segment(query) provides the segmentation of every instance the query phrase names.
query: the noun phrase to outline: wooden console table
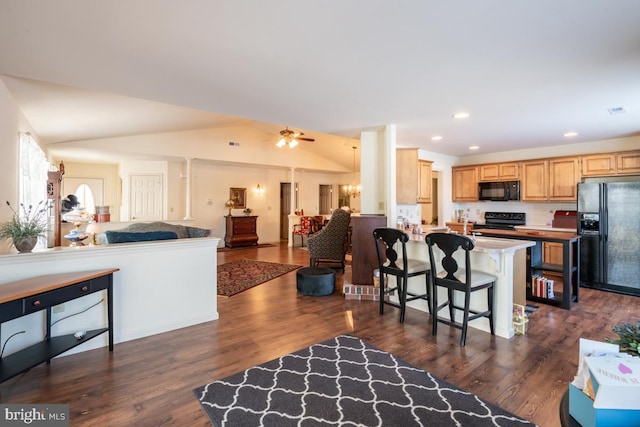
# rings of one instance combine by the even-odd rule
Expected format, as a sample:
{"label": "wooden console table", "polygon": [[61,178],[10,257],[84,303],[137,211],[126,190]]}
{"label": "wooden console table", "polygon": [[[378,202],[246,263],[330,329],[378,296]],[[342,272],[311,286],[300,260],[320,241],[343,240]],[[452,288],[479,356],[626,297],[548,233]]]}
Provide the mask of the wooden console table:
{"label": "wooden console table", "polygon": [[226,223],[225,246],[229,247],[254,246],[258,244],[257,225],[257,216],[229,216],[226,217]]}
{"label": "wooden console table", "polygon": [[[113,298],[112,294],[113,274],[120,269],[110,269],[46,275],[0,285],[0,324],[42,310],[46,310],[46,336],[45,340],[30,346],[0,359],[0,383],[29,369],[44,362],[50,363],[51,359],[103,333],[108,332],[109,351],[113,351]],[[107,327],[87,331],[82,338],[77,338],[72,334],[51,337],[51,311],[52,307],[89,294],[103,290],[107,291]]]}

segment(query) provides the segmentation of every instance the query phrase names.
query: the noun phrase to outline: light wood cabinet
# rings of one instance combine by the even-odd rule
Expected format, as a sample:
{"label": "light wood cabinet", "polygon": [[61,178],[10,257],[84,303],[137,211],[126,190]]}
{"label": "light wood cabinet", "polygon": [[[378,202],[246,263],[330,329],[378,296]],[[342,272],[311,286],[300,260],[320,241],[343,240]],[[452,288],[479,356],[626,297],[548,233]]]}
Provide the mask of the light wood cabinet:
{"label": "light wood cabinet", "polygon": [[548,201],[548,160],[536,160],[532,161],[522,162],[521,199],[523,201]]}
{"label": "light wood cabinet", "polygon": [[577,184],[579,181],[579,162],[577,158],[556,158],[554,159],[536,160],[532,161],[522,162],[522,174],[521,197],[522,201],[577,201]]}
{"label": "light wood cabinet", "polygon": [[519,162],[509,162],[507,163],[489,164],[479,165],[479,181],[490,181],[513,180],[519,180]]}
{"label": "light wood cabinet", "polygon": [[402,204],[431,203],[432,162],[418,159],[418,150],[414,149],[396,150],[396,203]]}
{"label": "light wood cabinet", "polygon": [[[450,228],[451,231],[455,231],[459,234],[463,234],[464,230],[464,223],[456,222],[446,222],[445,225]],[[474,223],[468,221],[467,226],[467,233],[465,234],[470,235],[472,232]]]}
{"label": "light wood cabinet", "polygon": [[453,201],[478,201],[478,166],[464,166],[462,167],[456,167],[452,168],[452,197]]}
{"label": "light wood cabinet", "polygon": [[418,203],[431,203],[432,199],[432,162],[423,160],[419,160],[418,164],[419,172],[418,199]]}
{"label": "light wood cabinet", "polygon": [[557,264],[562,265],[563,261],[563,244],[555,242],[543,242],[543,263],[548,264]]}
{"label": "light wood cabinet", "polygon": [[640,173],[640,151],[633,151],[629,152],[620,152],[616,154],[617,164],[617,174],[636,174]]}
{"label": "light wood cabinet", "polygon": [[596,176],[604,176],[616,174],[616,157],[615,153],[607,153],[605,154],[597,154],[580,157],[581,165],[581,173],[583,177]]}
{"label": "light wood cabinet", "polygon": [[549,193],[549,201],[577,201],[577,184],[580,180],[579,166],[579,162],[578,158],[557,158],[553,159],[549,159]]}

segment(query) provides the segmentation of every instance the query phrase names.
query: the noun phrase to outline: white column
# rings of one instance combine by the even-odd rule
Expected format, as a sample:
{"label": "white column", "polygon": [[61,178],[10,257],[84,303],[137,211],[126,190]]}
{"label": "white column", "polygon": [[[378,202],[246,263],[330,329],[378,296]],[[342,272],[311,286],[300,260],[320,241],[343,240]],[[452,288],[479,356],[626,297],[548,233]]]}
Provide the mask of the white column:
{"label": "white column", "polygon": [[186,162],[186,181],[185,204],[185,215],[184,220],[192,220],[191,207],[191,169],[192,159],[187,157]]}
{"label": "white column", "polygon": [[290,206],[290,212],[288,216],[288,246],[291,247],[293,246],[292,236],[292,232],[293,224],[292,217],[295,211],[295,199],[296,195],[295,178],[295,168],[291,166],[291,174],[290,172],[291,179],[291,183]]}

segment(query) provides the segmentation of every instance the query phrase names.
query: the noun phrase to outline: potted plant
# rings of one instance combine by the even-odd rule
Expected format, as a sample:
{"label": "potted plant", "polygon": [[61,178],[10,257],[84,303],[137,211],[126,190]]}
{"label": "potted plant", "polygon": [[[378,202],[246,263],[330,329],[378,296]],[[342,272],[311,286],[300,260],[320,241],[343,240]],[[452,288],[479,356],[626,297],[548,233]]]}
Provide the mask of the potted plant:
{"label": "potted plant", "polygon": [[618,335],[618,339],[613,339],[605,338],[605,341],[619,345],[620,351],[636,356],[640,356],[640,320],[637,324],[629,323],[620,323],[613,327],[613,331]]}
{"label": "potted plant", "polygon": [[35,246],[39,237],[44,235],[47,230],[47,219],[45,202],[42,201],[36,206],[29,205],[27,209],[21,202],[19,210],[14,209],[8,201],[6,203],[13,212],[11,220],[0,224],[0,239],[10,239],[18,251],[23,253],[30,252]]}
{"label": "potted plant", "polygon": [[243,212],[246,216],[250,216],[252,213],[252,209],[248,208],[245,208],[243,211]]}

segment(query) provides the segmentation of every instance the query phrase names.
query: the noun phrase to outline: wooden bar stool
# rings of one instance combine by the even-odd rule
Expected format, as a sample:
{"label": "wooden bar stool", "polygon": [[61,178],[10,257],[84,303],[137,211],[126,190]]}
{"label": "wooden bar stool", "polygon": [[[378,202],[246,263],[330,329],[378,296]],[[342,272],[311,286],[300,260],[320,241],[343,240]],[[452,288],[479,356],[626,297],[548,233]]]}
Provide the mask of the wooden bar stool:
{"label": "wooden bar stool", "polygon": [[[409,239],[408,234],[394,228],[376,228],[373,232],[374,239],[376,246],[380,276],[380,315],[384,314],[384,304],[400,308],[400,323],[404,322],[406,302],[421,299],[427,301],[429,311],[431,312],[430,284],[429,283],[430,267],[429,263],[425,261],[407,258],[406,243]],[[407,290],[408,278],[425,274],[425,293],[412,293]],[[385,300],[385,296],[397,290],[399,303]],[[391,288],[385,280],[385,275],[392,275],[396,277],[396,286]],[[399,257],[399,250],[402,257]]]}

